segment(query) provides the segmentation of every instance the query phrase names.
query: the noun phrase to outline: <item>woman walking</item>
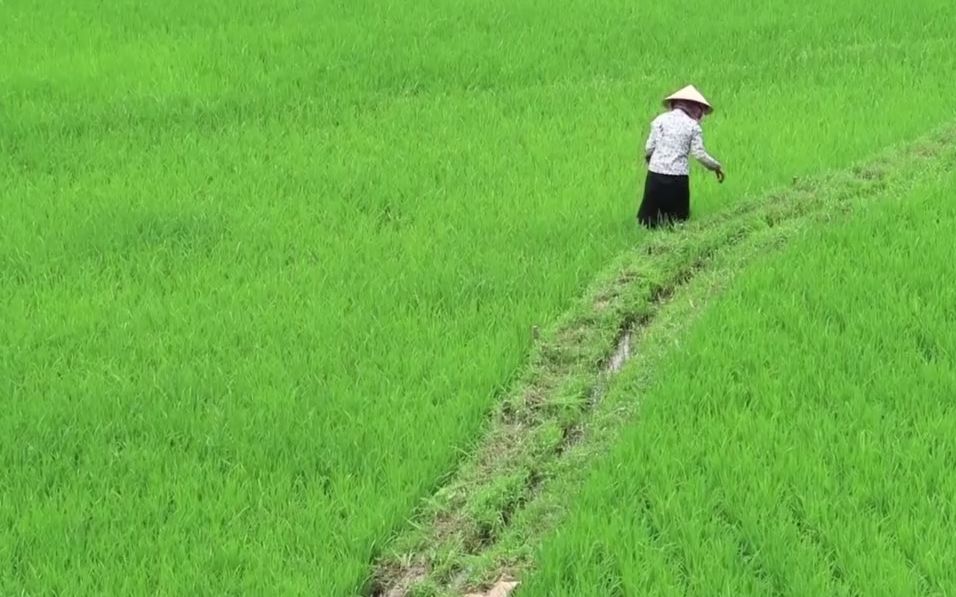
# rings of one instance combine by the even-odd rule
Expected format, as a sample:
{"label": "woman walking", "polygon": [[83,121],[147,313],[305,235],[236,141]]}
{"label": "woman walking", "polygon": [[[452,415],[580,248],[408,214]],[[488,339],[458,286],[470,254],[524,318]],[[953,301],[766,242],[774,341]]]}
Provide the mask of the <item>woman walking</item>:
{"label": "woman walking", "polygon": [[708,154],[704,146],[700,121],[713,110],[710,104],[694,86],[690,85],[665,98],[664,104],[669,110],[655,118],[651,124],[651,130],[645,146],[645,156],[648,166],[643,198],[637,216],[638,222],[647,227],[655,227],[665,222],[686,221],[690,217],[689,198],[689,163],[688,156],[692,156],[708,169],[716,173],[718,182],[723,183],[724,174],[721,164]]}

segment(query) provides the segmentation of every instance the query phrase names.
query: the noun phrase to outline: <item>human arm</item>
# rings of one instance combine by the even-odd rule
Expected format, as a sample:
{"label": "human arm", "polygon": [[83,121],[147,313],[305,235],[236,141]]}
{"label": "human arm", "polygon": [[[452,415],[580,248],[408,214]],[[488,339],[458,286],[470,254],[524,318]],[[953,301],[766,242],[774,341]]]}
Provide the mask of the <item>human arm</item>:
{"label": "human arm", "polygon": [[656,121],[651,123],[651,129],[645,144],[645,148],[644,157],[646,162],[649,162],[656,148],[659,134],[659,127]]}
{"label": "human arm", "polygon": [[724,176],[722,165],[706,151],[703,141],[702,129],[695,125],[691,140],[691,155],[708,169],[716,173],[719,182],[723,182]]}

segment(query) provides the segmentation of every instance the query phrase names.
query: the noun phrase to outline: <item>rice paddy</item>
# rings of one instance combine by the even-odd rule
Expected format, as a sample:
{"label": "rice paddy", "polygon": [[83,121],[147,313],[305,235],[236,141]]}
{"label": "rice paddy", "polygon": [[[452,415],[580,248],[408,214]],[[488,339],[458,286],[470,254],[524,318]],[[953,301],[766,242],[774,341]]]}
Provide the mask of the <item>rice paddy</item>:
{"label": "rice paddy", "polygon": [[[483,437],[491,413],[527,364],[534,325],[547,326],[564,314],[608,261],[653,237],[633,225],[640,179],[639,148],[662,95],[692,80],[719,108],[704,125],[707,147],[728,166],[726,184],[694,174],[694,217],[705,221],[807,175],[842,169],[892,144],[910,141],[956,116],[953,87],[956,6],[945,0],[839,4],[770,2],[598,3],[336,2],[8,2],[0,3],[0,20],[14,32],[0,38],[0,433],[0,594],[354,594],[370,591],[375,563]],[[846,483],[865,483],[902,464],[936,466],[930,442],[944,430],[944,403],[931,400],[931,389],[947,388],[940,352],[934,387],[913,376],[884,372],[884,397],[858,393],[827,415],[767,384],[773,403],[808,426],[825,415],[819,431],[848,451],[851,435],[881,442],[891,431],[875,418],[884,407],[922,439],[884,463],[866,451]],[[771,344],[771,333],[741,311],[755,295],[776,306],[787,287],[766,271],[721,299],[683,348],[714,361],[693,379],[724,397],[750,381],[728,379],[710,341],[741,358]],[[690,376],[677,352],[643,411],[608,458],[660,457],[633,478],[670,474],[690,448],[670,424],[689,412],[718,439],[725,424],[702,403],[668,400]],[[897,239],[890,216],[849,225],[854,232],[820,232],[794,283],[811,280],[819,260],[884,229],[881,251],[943,331],[944,278],[904,277],[905,260],[935,269],[913,254],[933,210],[896,206],[912,223]],[[520,591],[589,585],[607,562],[568,562],[592,511],[625,518],[627,501],[615,504],[606,462],[554,536],[545,535],[539,570]],[[608,582],[663,590],[673,582],[760,589],[775,578],[738,565],[715,577],[676,573],[621,535],[624,526],[599,538],[610,554],[660,577]],[[914,319],[870,306],[870,331],[894,329],[896,336],[852,336],[882,342],[854,360],[841,352],[820,382],[849,393],[845,374],[898,355],[890,339],[919,337]],[[887,572],[903,588],[920,569],[924,587],[946,587],[948,576],[927,556],[909,565],[888,550],[905,519],[896,517],[890,532],[867,518],[880,543],[847,536],[839,549],[866,546],[894,567]],[[808,493],[805,515],[823,528],[864,517],[862,492],[829,507],[832,484]],[[820,444],[788,454],[784,471],[800,489],[835,472]],[[785,523],[756,508],[778,494],[749,491],[734,528],[758,541]],[[808,364],[848,345],[802,335],[777,338],[797,344],[807,361],[790,363],[793,383],[808,383]],[[935,523],[922,502],[887,481],[882,495],[909,505],[914,528]],[[855,276],[848,296],[898,298],[875,277]],[[670,519],[718,503],[703,490],[679,495]],[[712,534],[687,548],[733,547],[717,521],[697,529]],[[770,445],[778,427],[753,422],[752,450]],[[722,309],[738,326],[751,320],[750,334],[725,335],[717,322]],[[928,186],[926,204],[943,211],[948,186]],[[809,587],[837,588],[819,569],[798,578]],[[819,302],[833,299],[840,285],[821,277]],[[846,584],[863,573],[863,564],[843,563]],[[726,470],[739,475],[760,464],[755,456]],[[934,235],[948,231],[950,213],[939,210]],[[806,562],[825,563],[824,550],[806,546]],[[891,398],[912,382],[913,404]],[[953,554],[937,523],[938,554]],[[707,471],[687,482],[717,484]]]}
{"label": "rice paddy", "polygon": [[[726,297],[711,306],[660,368],[654,388],[642,394],[639,420],[629,427],[575,500],[565,523],[544,542],[537,570],[523,587],[522,595],[743,594],[842,595],[846,594],[945,595],[956,589],[956,577],[949,563],[956,548],[956,476],[952,468],[956,383],[953,287],[947,280],[949,244],[956,222],[952,200],[956,179],[950,174],[834,229],[807,230],[785,254],[761,260],[741,276]],[[613,393],[633,393],[634,380],[624,376]]]}

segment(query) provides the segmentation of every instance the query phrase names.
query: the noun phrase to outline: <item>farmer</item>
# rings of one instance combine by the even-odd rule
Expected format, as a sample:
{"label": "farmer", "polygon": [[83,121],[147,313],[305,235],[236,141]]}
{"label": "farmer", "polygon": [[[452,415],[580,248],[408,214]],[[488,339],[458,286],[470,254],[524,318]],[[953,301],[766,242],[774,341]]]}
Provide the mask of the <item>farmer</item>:
{"label": "farmer", "polygon": [[716,173],[718,182],[723,183],[724,175],[721,164],[707,153],[704,147],[700,122],[704,116],[712,112],[712,107],[694,86],[690,85],[678,91],[664,100],[664,104],[669,110],[655,118],[651,124],[651,130],[645,146],[645,156],[648,166],[643,198],[637,216],[638,221],[643,225],[650,228],[666,222],[687,220],[690,214],[689,203],[689,154],[695,158],[707,168]]}

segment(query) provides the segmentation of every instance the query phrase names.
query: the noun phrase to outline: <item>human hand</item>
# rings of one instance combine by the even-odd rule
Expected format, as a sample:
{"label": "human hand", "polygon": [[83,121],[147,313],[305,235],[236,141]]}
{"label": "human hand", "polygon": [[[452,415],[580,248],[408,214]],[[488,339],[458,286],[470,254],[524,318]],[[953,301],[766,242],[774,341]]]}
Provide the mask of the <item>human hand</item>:
{"label": "human hand", "polygon": [[715,172],[718,182],[719,183],[723,183],[725,178],[725,175],[722,169],[723,168],[718,168]]}

